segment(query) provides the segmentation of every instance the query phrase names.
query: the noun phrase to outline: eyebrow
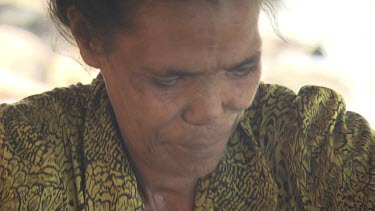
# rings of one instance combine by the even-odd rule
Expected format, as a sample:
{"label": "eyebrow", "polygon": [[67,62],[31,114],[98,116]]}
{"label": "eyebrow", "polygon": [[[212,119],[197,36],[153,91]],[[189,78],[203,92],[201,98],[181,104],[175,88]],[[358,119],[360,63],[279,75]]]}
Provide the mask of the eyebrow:
{"label": "eyebrow", "polygon": [[[167,71],[166,71],[162,73],[153,73],[154,75],[164,77],[172,76],[183,77],[191,77],[196,76],[202,74],[201,72],[191,71],[185,69],[173,68],[167,68]],[[239,69],[240,69],[244,66],[258,62],[261,56],[261,51],[257,51],[255,54],[238,63],[233,65],[228,68],[223,68],[228,71]],[[147,67],[143,67],[143,69],[148,70],[152,70],[152,68]]]}

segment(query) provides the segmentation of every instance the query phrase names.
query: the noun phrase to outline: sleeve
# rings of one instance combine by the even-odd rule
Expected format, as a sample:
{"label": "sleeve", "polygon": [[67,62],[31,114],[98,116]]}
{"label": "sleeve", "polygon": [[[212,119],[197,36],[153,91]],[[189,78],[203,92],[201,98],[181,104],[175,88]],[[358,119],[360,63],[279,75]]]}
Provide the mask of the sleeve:
{"label": "sleeve", "polygon": [[261,84],[257,95],[252,106],[247,113],[247,117],[254,135],[261,151],[266,160],[278,186],[278,210],[314,210],[318,209],[339,210],[345,209],[352,210],[375,210],[375,133],[363,117],[355,113],[347,111],[342,97],[335,92],[326,88],[311,86],[302,87],[298,94],[279,86]]}
{"label": "sleeve", "polygon": [[0,105],[0,210],[60,210],[64,207],[75,207],[74,201],[77,197],[75,186],[76,179],[76,175],[80,175],[81,158],[79,153],[81,152],[81,129],[84,123],[84,104],[87,97],[82,95],[88,92],[89,87],[79,85],[68,88],[56,89],[52,91],[28,97],[16,103],[7,105]]}
{"label": "sleeve", "polygon": [[299,127],[297,139],[289,149],[291,157],[290,162],[294,163],[296,168],[291,168],[295,182],[295,186],[300,194],[300,199],[302,204],[305,209],[313,209],[320,208],[337,209],[366,210],[375,209],[375,132],[370,127],[368,122],[361,116],[352,112],[346,111],[345,104],[341,96],[329,89],[318,87],[305,87],[300,90],[293,104],[297,112]]}

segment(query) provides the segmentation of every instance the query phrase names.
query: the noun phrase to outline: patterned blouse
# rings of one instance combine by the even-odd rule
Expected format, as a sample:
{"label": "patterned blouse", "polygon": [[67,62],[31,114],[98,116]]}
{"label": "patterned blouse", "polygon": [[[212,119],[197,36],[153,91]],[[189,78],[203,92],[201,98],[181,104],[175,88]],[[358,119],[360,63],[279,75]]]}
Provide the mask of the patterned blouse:
{"label": "patterned blouse", "polygon": [[[196,188],[194,210],[312,210],[316,209],[331,210],[375,210],[375,133],[362,116],[345,110],[345,105],[341,97],[333,91],[322,87],[305,86],[296,94],[284,87],[262,83],[251,107],[246,110],[240,123],[227,145],[227,150],[215,170],[205,177],[200,179]],[[33,96],[11,105],[0,105],[0,210],[145,210],[137,185],[137,180],[131,168],[120,136],[102,77],[100,75],[89,85],[79,84]]]}

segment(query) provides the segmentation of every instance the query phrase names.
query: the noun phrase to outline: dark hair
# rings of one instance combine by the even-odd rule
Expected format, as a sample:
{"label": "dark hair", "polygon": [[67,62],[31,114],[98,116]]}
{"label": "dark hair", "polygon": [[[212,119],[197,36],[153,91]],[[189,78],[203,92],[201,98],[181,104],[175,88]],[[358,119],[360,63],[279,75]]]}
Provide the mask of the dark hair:
{"label": "dark hair", "polygon": [[137,0],[70,0],[49,0],[49,13],[51,18],[54,22],[59,31],[68,42],[74,43],[70,30],[70,23],[67,14],[68,9],[72,6],[76,7],[78,11],[82,14],[92,27],[92,31],[89,32],[104,40],[108,35],[116,31],[129,29],[132,28],[131,19],[136,6],[139,4]]}
{"label": "dark hair", "polygon": [[[93,33],[101,39],[106,39],[111,37],[106,36],[117,31],[132,30],[132,18],[137,6],[143,1],[139,0],[49,0],[49,14],[60,32],[69,42],[74,43],[70,30],[70,24],[67,15],[67,11],[71,6],[75,6],[91,25],[94,31],[88,33]],[[270,18],[276,32],[278,32],[276,18],[275,3],[279,0],[255,0],[260,3],[262,8]]]}

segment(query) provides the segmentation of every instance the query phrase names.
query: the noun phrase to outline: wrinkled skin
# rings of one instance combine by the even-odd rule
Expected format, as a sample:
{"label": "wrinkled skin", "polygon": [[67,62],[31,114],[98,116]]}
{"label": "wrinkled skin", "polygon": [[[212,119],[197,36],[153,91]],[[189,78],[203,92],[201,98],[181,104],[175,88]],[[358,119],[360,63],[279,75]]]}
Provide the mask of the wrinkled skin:
{"label": "wrinkled skin", "polygon": [[[136,30],[131,33],[116,34],[113,39],[114,49],[103,55],[81,49],[82,56],[88,64],[100,68],[105,80],[108,92],[123,139],[126,145],[145,196],[145,204],[149,203],[150,209],[172,209],[172,205],[168,206],[168,194],[156,194],[171,192],[183,199],[192,206],[196,180],[212,171],[216,166],[225,150],[228,139],[236,126],[242,113],[251,103],[257,89],[261,73],[260,55],[261,41],[258,30],[259,7],[255,2],[244,0],[229,1],[224,0],[213,3],[202,0],[193,1],[151,1],[139,8],[136,18]],[[180,209],[184,203],[180,202]]]}

